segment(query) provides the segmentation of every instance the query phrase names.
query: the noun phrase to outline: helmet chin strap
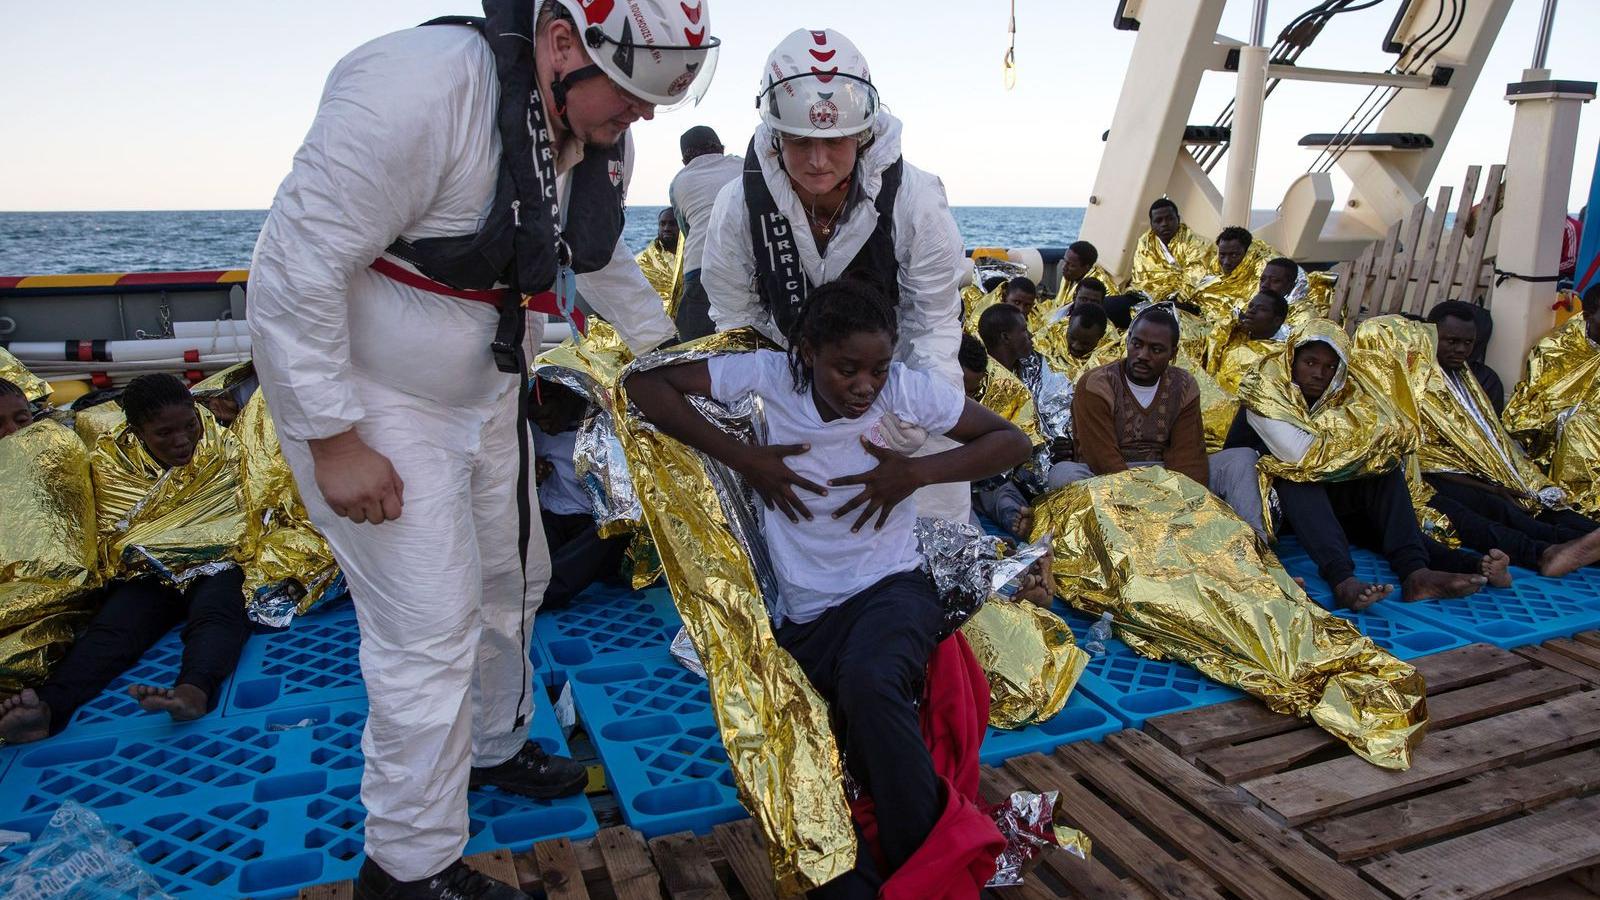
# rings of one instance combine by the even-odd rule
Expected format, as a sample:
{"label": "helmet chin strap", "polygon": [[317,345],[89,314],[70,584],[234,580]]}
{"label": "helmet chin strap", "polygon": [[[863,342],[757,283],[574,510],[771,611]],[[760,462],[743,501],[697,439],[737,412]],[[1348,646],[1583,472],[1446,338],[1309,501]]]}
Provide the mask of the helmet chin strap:
{"label": "helmet chin strap", "polygon": [[605,74],[597,65],[589,64],[566,74],[554,77],[551,86],[551,93],[555,108],[555,112],[566,130],[570,133],[573,129],[568,116],[568,93],[572,86],[582,81]]}

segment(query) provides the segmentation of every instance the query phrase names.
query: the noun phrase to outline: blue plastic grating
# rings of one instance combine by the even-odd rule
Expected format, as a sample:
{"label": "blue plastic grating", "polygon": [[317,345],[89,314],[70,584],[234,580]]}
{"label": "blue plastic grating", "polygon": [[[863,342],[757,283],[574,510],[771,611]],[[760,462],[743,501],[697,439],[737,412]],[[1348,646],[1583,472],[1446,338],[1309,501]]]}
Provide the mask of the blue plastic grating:
{"label": "blue plastic grating", "polygon": [[366,694],[359,663],[359,633],[353,606],[345,602],[328,611],[295,618],[287,629],[253,635],[242,653],[225,706],[225,715],[234,716],[282,705],[301,705],[363,698]]}
{"label": "blue plastic grating", "polygon": [[569,676],[576,704],[628,824],[651,837],[690,829],[703,834],[716,824],[744,817],[718,730],[712,716],[708,689],[704,680],[681,666],[660,648],[653,659],[639,659],[575,669]]}
{"label": "blue plastic grating", "polygon": [[[162,637],[139,660],[118,676],[97,696],[79,707],[60,737],[71,738],[111,733],[119,733],[131,728],[157,727],[167,729],[188,727],[191,723],[176,726],[166,714],[145,712],[127,693],[129,687],[138,684],[169,686],[176,682],[182,659],[183,645],[180,624]],[[210,721],[220,715],[224,703],[219,701],[217,708],[199,721]],[[219,687],[221,697],[226,698],[230,689],[231,679]]]}
{"label": "blue plastic grating", "polygon": [[[1467,598],[1402,603],[1395,598],[1376,605],[1372,610],[1388,608],[1398,616],[1457,637],[1464,642],[1483,641],[1505,648],[1540,642],[1600,626],[1600,594],[1591,590],[1600,573],[1587,570],[1559,579],[1543,577],[1527,569],[1511,567],[1514,583],[1510,588],[1486,588]],[[1352,550],[1357,577],[1374,582],[1399,584],[1395,573],[1381,557],[1363,550]],[[1290,572],[1307,578],[1308,585],[1324,585],[1315,574],[1315,567],[1296,545],[1285,539],[1285,566]]]}
{"label": "blue plastic grating", "polygon": [[[1106,652],[1090,659],[1077,689],[1117,715],[1127,726],[1137,728],[1150,717],[1244,697],[1243,693],[1212,680],[1187,664],[1169,660],[1152,660],[1134,653],[1121,639],[1114,638],[1106,642]],[[1094,621],[1082,613],[1068,608],[1059,599],[1052,609],[1068,621],[1081,647]]]}
{"label": "blue plastic grating", "polygon": [[1087,740],[1097,740],[1124,727],[1120,720],[1086,695],[1079,685],[1074,691],[1064,709],[1050,720],[1015,730],[1002,730],[991,726],[987,728],[980,752],[981,763],[995,765],[1013,757],[1035,752],[1048,752],[1064,744]]}
{"label": "blue plastic grating", "polygon": [[682,623],[667,588],[659,586],[642,591],[633,591],[597,582],[585,590],[567,608],[540,612],[535,623],[537,641],[552,672],[552,683],[560,683],[571,670],[598,663],[612,663],[623,660],[659,658],[664,655],[672,638]]}
{"label": "blue plastic grating", "polygon": [[[65,794],[90,806],[134,845],[146,867],[169,892],[208,896],[294,897],[302,886],[353,878],[361,860],[365,811],[358,796],[362,761],[358,742],[367,717],[363,701],[285,709],[218,722],[202,733],[158,739],[55,741],[19,751],[16,763],[0,782],[0,828],[37,834]],[[591,836],[597,829],[590,806],[583,796],[543,802],[489,789],[469,793],[469,853],[507,846],[520,850],[541,839]],[[550,753],[567,752],[548,700],[537,694],[531,732]],[[165,752],[172,758],[146,768],[135,793],[128,760],[148,762]],[[20,858],[26,847],[13,847],[0,860]],[[198,760],[217,753],[208,766]]]}

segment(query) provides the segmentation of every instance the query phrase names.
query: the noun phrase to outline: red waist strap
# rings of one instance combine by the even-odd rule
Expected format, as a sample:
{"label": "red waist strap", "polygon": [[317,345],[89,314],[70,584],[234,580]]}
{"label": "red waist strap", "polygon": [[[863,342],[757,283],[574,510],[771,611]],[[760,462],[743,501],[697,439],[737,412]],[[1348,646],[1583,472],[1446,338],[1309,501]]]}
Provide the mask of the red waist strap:
{"label": "red waist strap", "polygon": [[[396,264],[387,258],[380,257],[371,263],[370,268],[382,275],[404,285],[438,295],[484,303],[498,307],[504,298],[506,290],[467,290],[454,288],[426,277]],[[554,292],[548,291],[524,296],[522,304],[527,310],[563,317]],[[585,317],[581,311],[573,309],[569,317],[573,325],[581,332],[585,330]]]}

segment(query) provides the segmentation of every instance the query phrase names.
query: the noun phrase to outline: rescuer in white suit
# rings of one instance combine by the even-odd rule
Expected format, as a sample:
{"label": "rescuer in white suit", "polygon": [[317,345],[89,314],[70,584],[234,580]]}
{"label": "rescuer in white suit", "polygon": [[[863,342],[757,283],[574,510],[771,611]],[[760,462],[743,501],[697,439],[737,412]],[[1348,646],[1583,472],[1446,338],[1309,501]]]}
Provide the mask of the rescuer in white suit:
{"label": "rescuer in white suit", "polygon": [[538,349],[546,313],[571,311],[575,286],[637,353],[668,341],[675,328],[620,238],[624,185],[631,170],[630,123],[701,96],[716,63],[705,0],[486,0],[484,20],[440,21],[375,39],[344,58],[330,74],[313,124],[274,202],[255,249],[248,296],[255,360],[288,461],[314,523],[326,535],[350,584],[361,631],[360,659],[371,709],[363,737],[366,860],[356,884],[357,898],[523,897],[522,892],[476,874],[459,860],[468,835],[468,789],[483,784],[542,798],[579,793],[585,784],[584,768],[527,740],[533,689],[527,642],[550,568],[523,452],[526,357]]}
{"label": "rescuer in white suit", "polygon": [[[757,99],[761,120],[747,152],[744,175],[720,191],[709,223],[701,278],[710,302],[710,315],[719,332],[752,325],[782,345],[809,288],[846,276],[869,278],[896,300],[900,334],[895,358],[912,368],[933,373],[960,387],[963,379],[957,358],[961,334],[959,284],[968,268],[962,241],[938,177],[901,161],[901,121],[882,108],[864,57],[850,40],[835,30],[799,30],[788,35],[767,58]],[[914,495],[919,514],[965,523],[972,509],[968,484],[943,484],[921,489]],[[945,438],[916,435],[895,448],[920,455],[949,449]]]}

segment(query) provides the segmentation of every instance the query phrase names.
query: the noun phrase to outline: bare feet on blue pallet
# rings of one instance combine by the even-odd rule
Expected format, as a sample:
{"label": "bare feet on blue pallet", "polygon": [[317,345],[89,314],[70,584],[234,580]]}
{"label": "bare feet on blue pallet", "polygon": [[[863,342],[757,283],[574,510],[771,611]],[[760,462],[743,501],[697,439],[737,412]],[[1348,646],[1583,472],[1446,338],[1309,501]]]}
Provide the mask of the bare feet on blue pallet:
{"label": "bare feet on blue pallet", "polygon": [[1409,602],[1464,597],[1479,592],[1487,582],[1485,576],[1449,573],[1428,569],[1421,569],[1414,572],[1403,581],[1401,592],[1402,600]]}
{"label": "bare feet on blue pallet", "polygon": [[1600,529],[1579,539],[1551,546],[1542,553],[1539,560],[1539,570],[1541,575],[1549,577],[1562,577],[1580,568],[1600,562]]}
{"label": "bare feet on blue pallet", "polygon": [[134,685],[129,687],[128,692],[144,710],[153,712],[166,711],[174,721],[181,722],[190,721],[204,716],[208,710],[208,697],[206,693],[194,685],[180,683],[174,687],[166,688],[148,685]]}
{"label": "bare feet on blue pallet", "polygon": [[1363,582],[1352,575],[1333,587],[1336,605],[1340,608],[1358,612],[1366,609],[1385,598],[1395,590],[1392,584],[1374,584]]}
{"label": "bare feet on blue pallet", "polygon": [[33,689],[25,689],[19,693],[0,701],[0,744],[21,744],[40,740],[50,735],[51,713],[48,704],[41,700]]}
{"label": "bare feet on blue pallet", "polygon": [[1482,556],[1480,563],[1480,573],[1486,578],[1489,585],[1498,588],[1507,588],[1512,586],[1513,578],[1509,570],[1510,561],[1508,555],[1503,550],[1495,549]]}

